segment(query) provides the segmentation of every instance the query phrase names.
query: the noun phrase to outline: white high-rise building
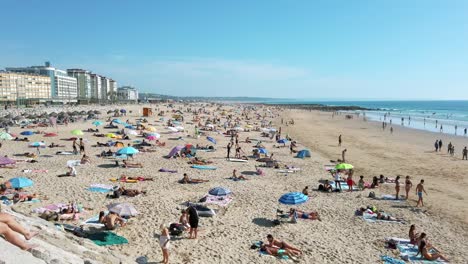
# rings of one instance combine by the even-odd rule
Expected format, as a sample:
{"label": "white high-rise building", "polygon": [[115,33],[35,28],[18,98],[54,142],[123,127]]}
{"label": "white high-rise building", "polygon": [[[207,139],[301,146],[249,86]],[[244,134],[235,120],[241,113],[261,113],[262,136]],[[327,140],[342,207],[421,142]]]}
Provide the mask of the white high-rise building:
{"label": "white high-rise building", "polygon": [[78,85],[76,77],[68,76],[66,71],[51,67],[49,62],[45,62],[45,66],[18,67],[7,67],[6,70],[10,72],[35,74],[38,75],[49,76],[51,83],[51,95],[52,101],[65,102],[77,102],[78,90]]}
{"label": "white high-rise building", "polygon": [[123,87],[119,87],[117,91],[117,95],[119,100],[130,101],[138,101],[138,89],[134,88],[136,87],[128,86],[121,86]]}
{"label": "white high-rise building", "polygon": [[67,71],[68,75],[76,78],[77,79],[78,87],[78,99],[80,100],[84,100],[91,99],[92,92],[91,91],[91,73],[88,71],[80,69],[67,69]]}

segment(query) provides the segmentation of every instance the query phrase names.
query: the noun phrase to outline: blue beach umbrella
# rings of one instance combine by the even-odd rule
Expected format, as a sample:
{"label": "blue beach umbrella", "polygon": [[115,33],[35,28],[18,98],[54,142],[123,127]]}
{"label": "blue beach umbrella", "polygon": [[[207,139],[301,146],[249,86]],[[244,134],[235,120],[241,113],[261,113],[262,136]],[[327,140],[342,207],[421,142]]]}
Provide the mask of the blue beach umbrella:
{"label": "blue beach umbrella", "polygon": [[32,135],[35,133],[31,131],[24,131],[19,134],[24,135]]}
{"label": "blue beach umbrella", "polygon": [[259,148],[258,151],[259,154],[268,154],[268,151],[264,148]]}
{"label": "blue beach umbrella", "polygon": [[225,196],[231,193],[231,192],[228,188],[222,187],[217,187],[210,189],[209,192],[210,195],[219,196]]}
{"label": "blue beach umbrella", "polygon": [[131,155],[135,154],[139,152],[138,150],[132,147],[125,147],[123,148],[118,150],[116,153],[120,155],[124,154],[127,155]]}
{"label": "blue beach umbrella", "polygon": [[33,181],[27,178],[21,177],[16,177],[18,178],[13,178],[9,180],[13,188],[23,188],[28,187],[33,185]]}
{"label": "blue beach umbrella", "polygon": [[288,143],[289,141],[286,139],[281,139],[277,141],[277,143],[284,144]]}
{"label": "blue beach umbrella", "polygon": [[279,202],[282,204],[292,205],[296,205],[304,203],[307,201],[308,201],[309,197],[300,192],[291,192],[285,194],[280,197]]}
{"label": "blue beach umbrella", "polygon": [[216,140],[215,139],[211,137],[207,137],[207,140],[213,143],[213,144],[217,144]]}
{"label": "blue beach umbrella", "polygon": [[103,125],[103,122],[98,120],[95,121],[91,123],[93,124],[93,125],[97,127]]}
{"label": "blue beach umbrella", "polygon": [[43,142],[32,142],[34,143],[30,143],[29,146],[32,147],[45,147],[45,143]]}
{"label": "blue beach umbrella", "polygon": [[130,129],[134,129],[132,130],[136,129],[136,127],[132,125],[126,125],[125,128]]}
{"label": "blue beach umbrella", "polygon": [[122,124],[122,121],[118,119],[113,119],[112,121],[113,123]]}

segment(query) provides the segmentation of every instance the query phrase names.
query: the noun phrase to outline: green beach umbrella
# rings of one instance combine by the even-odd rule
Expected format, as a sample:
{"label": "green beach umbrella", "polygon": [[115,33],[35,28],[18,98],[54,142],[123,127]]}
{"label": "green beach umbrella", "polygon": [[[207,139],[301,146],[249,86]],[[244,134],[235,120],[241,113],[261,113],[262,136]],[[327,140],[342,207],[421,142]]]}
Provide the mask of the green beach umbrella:
{"label": "green beach umbrella", "polygon": [[72,129],[71,134],[78,136],[84,135],[84,134],[81,130],[77,129],[74,130],[73,131]]}
{"label": "green beach umbrella", "polygon": [[345,163],[341,163],[337,165],[336,164],[335,169],[340,170],[346,170],[353,169],[354,167],[353,165]]}

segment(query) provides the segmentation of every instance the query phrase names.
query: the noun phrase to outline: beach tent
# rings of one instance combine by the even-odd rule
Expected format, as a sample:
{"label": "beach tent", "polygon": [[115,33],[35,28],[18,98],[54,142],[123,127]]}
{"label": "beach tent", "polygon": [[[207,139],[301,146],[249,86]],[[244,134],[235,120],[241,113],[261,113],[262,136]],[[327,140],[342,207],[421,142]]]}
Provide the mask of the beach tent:
{"label": "beach tent", "polygon": [[306,149],[299,151],[296,156],[296,158],[300,158],[302,159],[306,157],[311,157],[310,150]]}
{"label": "beach tent", "polygon": [[177,146],[173,148],[167,156],[169,158],[174,157],[180,150],[184,148],[184,146]]}

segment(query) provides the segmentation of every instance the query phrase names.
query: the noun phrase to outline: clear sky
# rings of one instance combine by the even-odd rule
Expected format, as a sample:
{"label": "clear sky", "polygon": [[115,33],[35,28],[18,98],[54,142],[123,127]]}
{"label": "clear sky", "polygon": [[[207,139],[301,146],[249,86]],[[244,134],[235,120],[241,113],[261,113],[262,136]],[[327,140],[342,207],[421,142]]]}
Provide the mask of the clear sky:
{"label": "clear sky", "polygon": [[49,59],[58,68],[82,68],[114,78],[120,85],[127,84],[137,86],[140,90],[165,94],[195,96],[258,96],[284,98],[377,99],[468,99],[468,0],[394,0],[390,1],[312,0],[239,0],[233,1],[213,0],[121,1],[117,0],[61,1],[14,1],[0,0],[0,67],[38,65]]}

